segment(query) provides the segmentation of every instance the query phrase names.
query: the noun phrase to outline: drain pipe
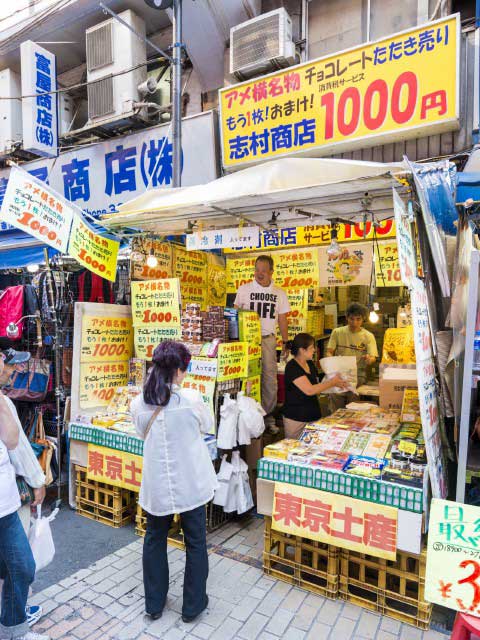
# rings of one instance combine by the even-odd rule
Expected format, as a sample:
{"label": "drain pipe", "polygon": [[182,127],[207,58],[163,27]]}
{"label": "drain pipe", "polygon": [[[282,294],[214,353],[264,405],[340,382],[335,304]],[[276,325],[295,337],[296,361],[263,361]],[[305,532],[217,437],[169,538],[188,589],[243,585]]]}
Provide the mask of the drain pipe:
{"label": "drain pipe", "polygon": [[301,40],[304,41],[304,46],[301,58],[302,62],[308,61],[309,51],[308,26],[308,8],[309,0],[302,0],[301,19]]}

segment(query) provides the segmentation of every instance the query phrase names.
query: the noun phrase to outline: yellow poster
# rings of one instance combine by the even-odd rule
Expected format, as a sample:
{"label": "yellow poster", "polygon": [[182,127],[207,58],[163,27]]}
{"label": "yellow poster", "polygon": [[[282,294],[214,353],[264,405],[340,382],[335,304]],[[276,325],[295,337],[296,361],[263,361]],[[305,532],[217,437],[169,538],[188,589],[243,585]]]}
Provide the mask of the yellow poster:
{"label": "yellow poster", "polygon": [[132,314],[134,326],[142,326],[147,325],[153,327],[157,327],[179,325],[180,321],[180,310],[179,285],[177,278],[149,281],[131,282],[132,294]]}
{"label": "yellow poster", "polygon": [[88,443],[87,474],[88,479],[131,490],[137,492],[140,490],[143,465],[143,457],[123,451],[108,448]]}
{"label": "yellow poster", "polygon": [[[214,411],[214,403],[216,380],[209,377],[197,375],[188,374],[183,381],[182,387],[188,389],[193,389],[199,392],[202,396],[203,400],[210,408],[213,413]],[[211,434],[215,434],[215,426],[213,426]]]}
{"label": "yellow poster", "polygon": [[383,242],[375,244],[374,252],[375,260],[375,278],[377,287],[386,287],[401,286],[402,282],[398,254],[398,248],[396,240],[389,242]]}
{"label": "yellow poster", "polygon": [[408,327],[388,329],[385,331],[382,356],[382,363],[389,364],[412,364],[416,362],[415,348],[413,326],[406,326]]}
{"label": "yellow poster", "polygon": [[358,285],[370,285],[373,263],[373,253],[372,242],[343,245],[337,255],[328,254],[325,248],[319,249],[320,277],[320,286],[325,287],[342,287]]}
{"label": "yellow poster", "polygon": [[[259,251],[263,252],[274,249],[288,249],[294,247],[302,247],[327,245],[331,244],[331,224],[314,225],[299,227],[290,227],[278,229],[270,229],[260,230],[260,242],[256,247],[224,248],[224,254],[233,253]],[[396,238],[395,222],[391,219],[381,221],[374,227],[372,222],[351,224],[339,224],[337,231],[337,242],[342,243],[377,239]]]}
{"label": "yellow poster", "polygon": [[308,289],[287,289],[286,292],[290,306],[291,310],[287,315],[289,319],[298,318],[302,318],[306,317],[308,310]]}
{"label": "yellow poster", "polygon": [[84,315],[82,321],[82,332],[80,352],[81,362],[97,361],[101,360],[112,362],[129,360],[133,355],[133,341],[132,322],[131,318],[100,317]]}
{"label": "yellow poster", "polygon": [[[154,280],[172,278],[173,262],[173,249],[171,243],[154,240],[144,237],[137,237],[132,240],[131,257],[131,264],[132,280]],[[147,258],[152,255],[157,259],[157,264],[154,268],[147,265]]]}
{"label": "yellow poster", "polygon": [[236,293],[240,286],[253,280],[256,256],[246,256],[227,258],[226,262],[227,280],[227,293]]}
{"label": "yellow poster", "polygon": [[479,537],[480,507],[439,499],[433,499],[431,503],[428,540],[425,587],[425,599],[430,602],[475,616],[480,616],[480,564]]}
{"label": "yellow poster", "polygon": [[243,311],[239,310],[239,337],[240,341],[246,342],[250,345],[261,345],[261,328],[259,316],[256,312],[250,311]]}
{"label": "yellow poster", "polygon": [[121,362],[82,362],[80,365],[80,372],[79,387],[80,391],[79,404],[81,409],[88,409],[108,406],[113,397],[116,388],[128,385],[128,360]]}
{"label": "yellow poster", "polygon": [[144,360],[151,361],[155,348],[163,341],[168,339],[173,340],[181,340],[181,328],[179,324],[177,325],[162,326],[146,325],[141,325],[134,327],[134,340],[136,357]]}
{"label": "yellow poster", "polygon": [[192,303],[200,304],[202,310],[206,310],[207,298],[208,279],[207,268],[207,254],[203,252],[193,251],[187,251],[179,247],[174,247],[174,259],[173,276],[179,279],[182,300],[183,304]]}
{"label": "yellow poster", "polygon": [[248,377],[244,380],[243,389],[245,390],[245,394],[255,399],[257,402],[261,403],[261,375],[254,375]]}
{"label": "yellow poster", "polygon": [[116,279],[117,261],[120,243],[112,238],[107,236],[100,235],[77,214],[74,214],[68,248],[68,254],[90,271],[114,283]]}
{"label": "yellow poster", "polygon": [[274,501],[272,516],[272,528],[282,532],[311,539],[390,560],[396,560],[397,540],[397,525],[398,509],[328,492],[289,484],[275,482]]}
{"label": "yellow poster", "polygon": [[227,279],[225,266],[209,263],[208,266],[208,279],[207,302],[207,306],[225,306],[226,304],[227,285],[226,280]]}
{"label": "yellow poster", "polygon": [[248,366],[248,344],[245,342],[234,342],[230,343],[223,343],[218,346],[218,356],[217,381],[223,381],[247,377]]}
{"label": "yellow poster", "polygon": [[248,347],[248,360],[250,361],[254,360],[261,359],[262,352],[261,351],[261,345],[257,344],[249,344]]}
{"label": "yellow poster", "polygon": [[234,167],[314,150],[316,155],[327,155],[347,150],[424,136],[457,128],[459,115],[458,80],[459,76],[460,24],[458,14],[401,33],[258,78],[222,89],[219,93],[223,166]]}

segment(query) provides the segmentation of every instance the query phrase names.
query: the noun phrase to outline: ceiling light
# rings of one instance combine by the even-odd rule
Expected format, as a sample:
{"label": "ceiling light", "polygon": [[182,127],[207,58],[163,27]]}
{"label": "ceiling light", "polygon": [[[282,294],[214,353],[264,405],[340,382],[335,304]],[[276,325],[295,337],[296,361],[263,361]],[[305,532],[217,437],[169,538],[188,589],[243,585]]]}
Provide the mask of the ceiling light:
{"label": "ceiling light", "polygon": [[148,267],[153,268],[157,267],[158,263],[158,260],[154,253],[154,249],[153,248],[150,250],[150,254],[147,258],[146,263]]}
{"label": "ceiling light", "polygon": [[378,313],[379,309],[379,304],[377,303],[373,303],[373,309],[370,311],[369,316],[369,322],[373,324],[375,324],[379,321],[379,317]]}
{"label": "ceiling light", "polygon": [[331,242],[327,250],[327,254],[330,259],[334,260],[338,258],[341,252],[341,248],[337,240],[338,233],[336,224],[332,224],[330,230],[331,238]]}

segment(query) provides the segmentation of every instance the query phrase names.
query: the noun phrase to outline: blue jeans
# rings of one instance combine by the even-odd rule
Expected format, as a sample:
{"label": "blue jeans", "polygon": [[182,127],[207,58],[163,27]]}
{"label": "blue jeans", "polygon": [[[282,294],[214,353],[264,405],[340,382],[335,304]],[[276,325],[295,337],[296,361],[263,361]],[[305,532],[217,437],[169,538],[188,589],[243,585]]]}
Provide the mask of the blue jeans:
{"label": "blue jeans", "polygon": [[[186,560],[184,581],[182,615],[187,616],[196,616],[206,607],[206,585],[208,574],[208,556],[206,538],[206,520],[205,505],[180,514],[181,524],[183,530],[186,548]],[[153,516],[147,513],[147,522],[146,533],[143,550],[143,573],[145,592],[145,604],[146,612],[150,614],[161,613],[165,605],[169,584],[169,572],[167,552],[167,541],[168,531],[172,523],[173,515],[159,516]]]}
{"label": "blue jeans", "polygon": [[10,639],[22,636],[28,632],[29,628],[26,617],[25,609],[30,585],[34,580],[35,570],[35,564],[29,543],[17,513],[15,512],[0,519],[0,577],[4,580],[2,593],[0,623],[0,638]]}

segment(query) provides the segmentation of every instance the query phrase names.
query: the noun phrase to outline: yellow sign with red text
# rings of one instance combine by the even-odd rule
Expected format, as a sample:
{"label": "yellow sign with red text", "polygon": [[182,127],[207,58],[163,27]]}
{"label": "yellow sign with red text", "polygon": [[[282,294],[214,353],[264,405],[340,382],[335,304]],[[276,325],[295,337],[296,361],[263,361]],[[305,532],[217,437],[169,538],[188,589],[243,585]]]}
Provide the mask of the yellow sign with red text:
{"label": "yellow sign with red text", "polygon": [[143,457],[123,451],[108,448],[88,443],[87,474],[88,479],[131,490],[139,493],[143,466]]}
{"label": "yellow sign with red text", "polygon": [[397,242],[394,241],[390,242],[385,242],[377,243],[374,250],[375,266],[375,278],[377,287],[396,287],[402,285]]}
{"label": "yellow sign with red text", "polygon": [[231,343],[223,343],[218,346],[217,369],[217,381],[224,381],[246,377],[248,372],[248,343],[244,342],[235,342]]}
{"label": "yellow sign with red text", "polygon": [[101,277],[111,281],[115,283],[116,278],[118,254],[120,243],[112,238],[100,235],[78,215],[74,214],[73,221],[68,248],[68,253],[78,262],[92,272]]}
{"label": "yellow sign with red text", "polygon": [[132,326],[132,322],[131,318],[120,318],[84,315],[82,322],[82,332],[80,352],[81,362],[99,361],[103,360],[111,362],[118,361],[127,361],[133,356]]}
{"label": "yellow sign with red text", "polygon": [[457,128],[459,119],[459,69],[460,23],[458,14],[401,33],[239,84],[225,87],[219,91],[223,166],[231,168],[294,154],[326,155],[346,150],[424,136]]}
{"label": "yellow sign with red text", "polygon": [[80,367],[79,392],[79,404],[81,409],[89,409],[97,407],[107,407],[112,399],[116,388],[122,386],[126,386],[128,382],[128,372],[129,374],[128,360],[121,362],[105,362],[99,361],[81,362]]}
{"label": "yellow sign with red text", "polygon": [[274,489],[274,502],[272,516],[272,528],[285,533],[314,540],[395,561],[397,546],[397,527],[398,509],[323,491],[289,484],[276,482]]}

